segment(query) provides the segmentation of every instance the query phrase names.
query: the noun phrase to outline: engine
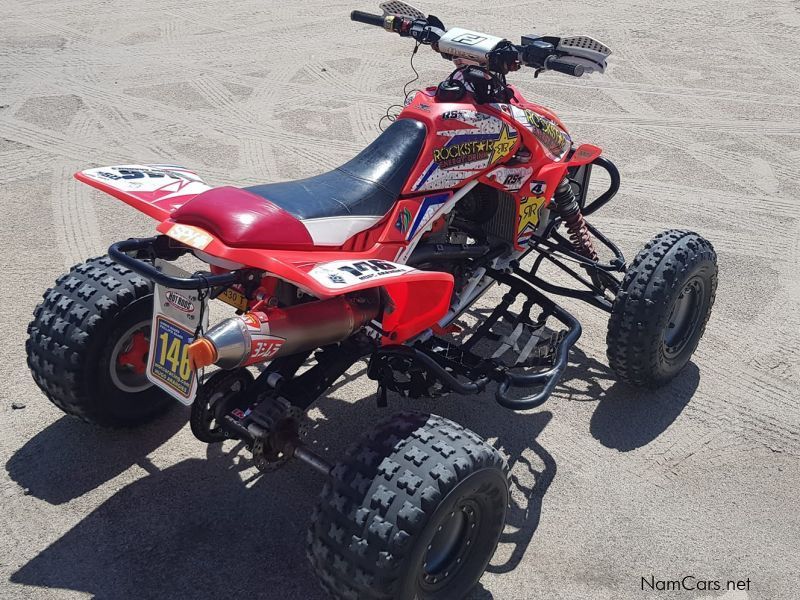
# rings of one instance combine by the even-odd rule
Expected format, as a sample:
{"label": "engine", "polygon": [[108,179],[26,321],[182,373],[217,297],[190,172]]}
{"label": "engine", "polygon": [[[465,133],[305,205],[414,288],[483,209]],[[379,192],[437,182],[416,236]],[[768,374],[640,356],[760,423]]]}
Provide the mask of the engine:
{"label": "engine", "polygon": [[450,272],[455,278],[455,292],[459,291],[477,266],[475,260],[499,250],[513,247],[516,219],[516,207],[514,199],[511,195],[480,183],[459,201],[452,212],[447,215],[439,227],[435,227],[422,240],[408,262],[416,268]]}

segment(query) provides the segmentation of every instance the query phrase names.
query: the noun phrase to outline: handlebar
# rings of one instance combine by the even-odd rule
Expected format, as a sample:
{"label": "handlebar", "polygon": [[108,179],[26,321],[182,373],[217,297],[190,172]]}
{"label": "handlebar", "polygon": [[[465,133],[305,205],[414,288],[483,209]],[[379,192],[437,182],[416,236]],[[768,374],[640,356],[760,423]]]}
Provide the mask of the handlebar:
{"label": "handlebar", "polygon": [[379,27],[404,37],[411,37],[421,44],[429,45],[446,59],[455,61],[458,65],[469,64],[482,66],[493,72],[505,73],[517,70],[524,65],[533,68],[538,72],[550,70],[577,77],[598,69],[602,72],[605,67],[605,56],[598,61],[585,58],[588,51],[582,47],[579,51],[561,46],[561,38],[534,35],[523,36],[522,45],[516,45],[505,39],[458,28],[447,30],[437,17],[429,16],[424,19],[413,19],[399,15],[380,15],[354,10],[349,17],[354,21]]}
{"label": "handlebar", "polygon": [[353,10],[349,18],[353,21],[384,28],[385,24],[385,18],[383,15],[379,15],[357,10]]}
{"label": "handlebar", "polygon": [[403,37],[411,37],[422,44],[435,46],[439,38],[444,32],[444,27],[436,17],[430,16],[426,19],[412,19],[396,15],[378,15],[355,10],[350,15],[351,20],[374,26],[379,26],[387,31],[396,33]]}

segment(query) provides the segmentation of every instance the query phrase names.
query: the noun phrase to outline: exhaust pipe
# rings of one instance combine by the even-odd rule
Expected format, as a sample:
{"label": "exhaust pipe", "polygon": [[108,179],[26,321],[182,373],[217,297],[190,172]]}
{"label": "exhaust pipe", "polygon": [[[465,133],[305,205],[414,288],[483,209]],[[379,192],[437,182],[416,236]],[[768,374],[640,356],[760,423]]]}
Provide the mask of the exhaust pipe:
{"label": "exhaust pipe", "polygon": [[282,308],[267,308],[262,311],[253,311],[222,321],[188,346],[188,354],[193,370],[213,364],[225,369],[232,369],[262,362],[342,341],[369,322],[377,317],[380,308],[379,295],[376,289],[375,293],[347,297],[343,296]]}

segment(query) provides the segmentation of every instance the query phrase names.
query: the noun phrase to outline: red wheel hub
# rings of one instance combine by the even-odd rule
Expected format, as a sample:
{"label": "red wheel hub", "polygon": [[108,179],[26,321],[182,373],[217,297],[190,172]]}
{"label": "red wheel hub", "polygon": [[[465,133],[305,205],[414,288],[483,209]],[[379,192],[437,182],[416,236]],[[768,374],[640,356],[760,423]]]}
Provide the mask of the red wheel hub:
{"label": "red wheel hub", "polygon": [[149,343],[143,331],[137,331],[130,336],[127,346],[127,350],[120,353],[117,360],[117,364],[122,367],[127,367],[133,370],[137,374],[144,374],[146,367],[146,360],[149,349]]}

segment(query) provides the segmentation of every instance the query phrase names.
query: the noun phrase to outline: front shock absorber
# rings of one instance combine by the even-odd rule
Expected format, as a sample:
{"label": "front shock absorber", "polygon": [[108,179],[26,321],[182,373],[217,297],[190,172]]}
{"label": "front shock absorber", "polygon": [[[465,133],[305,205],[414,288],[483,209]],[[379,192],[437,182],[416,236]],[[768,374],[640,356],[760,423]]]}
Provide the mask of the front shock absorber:
{"label": "front shock absorber", "polygon": [[568,179],[564,178],[557,188],[553,196],[553,202],[557,211],[562,218],[575,251],[579,254],[593,261],[598,261],[598,256],[571,185]]}

